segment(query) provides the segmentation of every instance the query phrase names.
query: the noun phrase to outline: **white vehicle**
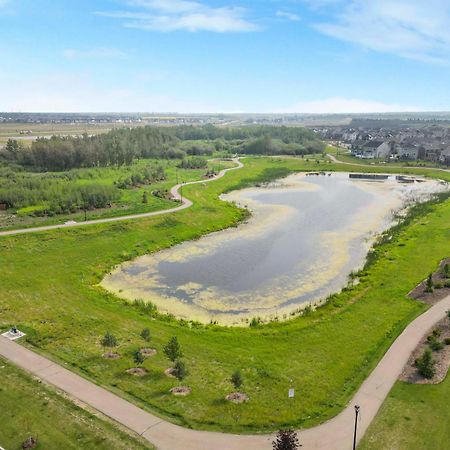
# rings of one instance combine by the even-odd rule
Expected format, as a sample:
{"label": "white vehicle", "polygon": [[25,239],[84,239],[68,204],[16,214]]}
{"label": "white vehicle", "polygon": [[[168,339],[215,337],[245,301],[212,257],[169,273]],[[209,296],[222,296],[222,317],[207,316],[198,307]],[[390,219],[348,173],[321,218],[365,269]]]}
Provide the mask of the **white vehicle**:
{"label": "white vehicle", "polygon": [[65,222],[64,226],[65,225],[69,226],[77,224],[77,222],[72,220]]}

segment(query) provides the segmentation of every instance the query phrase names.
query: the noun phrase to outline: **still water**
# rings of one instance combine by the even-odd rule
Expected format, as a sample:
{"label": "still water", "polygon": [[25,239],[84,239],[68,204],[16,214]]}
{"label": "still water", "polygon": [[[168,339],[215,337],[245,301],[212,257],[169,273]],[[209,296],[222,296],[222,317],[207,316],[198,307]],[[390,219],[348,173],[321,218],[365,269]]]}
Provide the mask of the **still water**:
{"label": "still water", "polygon": [[444,188],[437,181],[409,184],[398,183],[394,176],[383,182],[352,180],[346,174],[340,173],[321,176],[294,175],[266,187],[241,190],[223,196],[224,200],[233,201],[252,210],[252,218],[240,227],[211,234],[197,241],[187,242],[167,250],[141,257],[120,266],[103,280],[102,286],[128,300],[141,299],[152,301],[162,312],[169,312],[179,317],[207,322],[214,319],[220,323],[238,325],[255,316],[267,319],[277,317],[281,320],[288,317],[290,313],[307,304],[317,302],[346,285],[349,273],[363,265],[366,254],[375,236],[392,222],[393,214],[409,202],[420,200]]}

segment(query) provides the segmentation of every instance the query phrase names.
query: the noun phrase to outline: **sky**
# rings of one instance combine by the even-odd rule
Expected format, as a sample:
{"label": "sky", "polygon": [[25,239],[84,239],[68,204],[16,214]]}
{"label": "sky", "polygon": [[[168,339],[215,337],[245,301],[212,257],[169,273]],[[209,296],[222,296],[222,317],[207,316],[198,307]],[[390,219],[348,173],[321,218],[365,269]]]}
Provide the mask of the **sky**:
{"label": "sky", "polygon": [[450,0],[75,0],[0,0],[0,111],[23,112],[149,112],[212,113],[216,112],[291,113],[348,113],[450,110]]}

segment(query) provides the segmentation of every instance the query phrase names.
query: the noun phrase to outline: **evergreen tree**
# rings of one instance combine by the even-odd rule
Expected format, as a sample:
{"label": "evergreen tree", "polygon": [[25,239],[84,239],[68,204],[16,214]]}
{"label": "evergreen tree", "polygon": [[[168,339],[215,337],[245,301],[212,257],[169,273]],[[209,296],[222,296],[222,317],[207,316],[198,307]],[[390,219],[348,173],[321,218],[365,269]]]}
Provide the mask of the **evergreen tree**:
{"label": "evergreen tree", "polygon": [[435,362],[432,357],[431,349],[426,349],[421,357],[416,360],[416,366],[420,374],[425,378],[430,379],[434,376],[435,372]]}
{"label": "evergreen tree", "polygon": [[277,432],[276,440],[272,442],[273,450],[298,450],[301,446],[298,439],[297,434],[295,431],[289,429],[287,430],[281,430]]}
{"label": "evergreen tree", "polygon": [[231,382],[235,388],[235,389],[239,389],[242,386],[243,382],[243,378],[240,371],[238,370],[236,370],[232,375],[230,380]]}

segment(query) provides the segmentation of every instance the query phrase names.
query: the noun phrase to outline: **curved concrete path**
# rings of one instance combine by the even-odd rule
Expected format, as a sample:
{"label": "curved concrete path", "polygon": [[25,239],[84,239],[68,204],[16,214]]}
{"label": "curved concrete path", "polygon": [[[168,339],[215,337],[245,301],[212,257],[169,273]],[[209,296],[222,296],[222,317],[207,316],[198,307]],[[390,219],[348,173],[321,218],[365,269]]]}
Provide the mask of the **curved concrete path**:
{"label": "curved concrete path", "polygon": [[[272,448],[273,435],[236,435],[186,429],[168,422],[145,411],[105,389],[87,380],[44,357],[0,336],[0,355],[6,358],[13,363],[94,408],[141,435],[161,450],[268,450]],[[446,311],[450,309],[450,296],[447,296],[409,324],[389,349],[376,367],[359,389],[347,407],[336,417],[316,427],[300,431],[300,440],[305,450],[319,449],[328,450],[351,450],[353,441],[354,404],[360,405],[361,411],[358,429],[358,442],[364,434],[393,385],[399,376],[410,355],[425,334],[446,315]]]}
{"label": "curved concrete path", "polygon": [[179,191],[184,186],[214,181],[224,176],[228,171],[240,169],[243,165],[238,158],[234,158],[233,160],[237,165],[231,168],[221,170],[215,177],[207,179],[183,183],[178,184],[171,189],[171,194],[174,199],[178,200],[182,200],[182,204],[176,207],[164,210],[145,213],[113,217],[66,224],[58,224],[39,227],[26,228],[13,230],[1,231],[0,236],[6,236],[31,233],[52,230],[86,226],[96,224],[116,222],[150,217],[168,214],[176,212],[191,207],[192,203],[189,199],[182,197]]}

